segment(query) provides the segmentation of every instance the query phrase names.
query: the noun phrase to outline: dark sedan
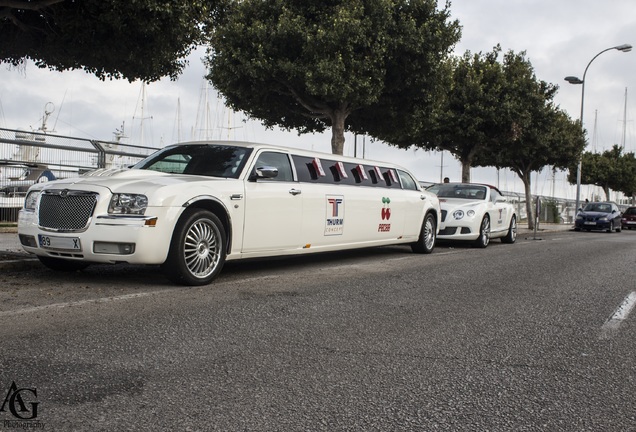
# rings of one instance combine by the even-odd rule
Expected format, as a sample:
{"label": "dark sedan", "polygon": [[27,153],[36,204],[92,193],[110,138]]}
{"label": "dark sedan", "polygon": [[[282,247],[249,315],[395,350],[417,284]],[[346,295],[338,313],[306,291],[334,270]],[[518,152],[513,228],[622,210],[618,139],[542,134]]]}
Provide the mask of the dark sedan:
{"label": "dark sedan", "polygon": [[631,230],[632,228],[636,229],[636,207],[629,207],[623,212],[621,225],[622,223],[622,229],[629,229]]}
{"label": "dark sedan", "polygon": [[589,231],[594,230],[606,230],[608,233],[614,231],[621,232],[621,213],[615,203],[607,202],[593,202],[586,205],[577,215],[575,221],[575,231],[585,230]]}

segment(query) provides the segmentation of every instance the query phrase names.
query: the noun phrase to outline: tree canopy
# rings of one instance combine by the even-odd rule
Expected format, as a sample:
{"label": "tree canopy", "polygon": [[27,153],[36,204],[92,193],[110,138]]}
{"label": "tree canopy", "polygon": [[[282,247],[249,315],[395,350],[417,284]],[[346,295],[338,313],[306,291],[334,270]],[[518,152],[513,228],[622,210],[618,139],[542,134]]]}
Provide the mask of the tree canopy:
{"label": "tree canopy", "polygon": [[203,43],[204,28],[209,23],[218,1],[152,0],[115,0],[111,1],[95,0],[0,0],[0,62],[18,66],[29,58],[39,67],[61,71],[75,69],[82,69],[101,78],[125,78],[131,81],[138,79],[149,82],[168,76],[174,79],[180,74],[187,63],[185,58],[195,46]]}
{"label": "tree canopy", "polygon": [[[633,195],[636,191],[636,161],[633,153],[629,153],[623,154],[622,147],[615,145],[610,149],[599,153],[587,152],[583,153],[581,160],[581,184],[589,184],[598,186],[602,188],[608,201],[611,199],[610,191],[613,190],[622,192],[629,196]],[[571,163],[568,180],[572,184],[576,184],[577,163]]]}
{"label": "tree canopy", "polygon": [[450,20],[449,4],[440,10],[436,0],[282,0],[266,2],[259,0],[245,0],[232,3],[224,21],[216,25],[210,35],[211,47],[207,57],[209,69],[208,78],[226,99],[229,106],[263,122],[266,127],[277,126],[302,133],[321,132],[332,127],[332,152],[343,154],[345,130],[371,133],[378,128],[398,128],[409,118],[421,122],[433,108],[444,70],[443,64],[460,35],[459,23]]}
{"label": "tree canopy", "polygon": [[570,119],[569,115],[552,103],[558,87],[537,79],[530,61],[523,54],[510,51],[504,55],[503,69],[505,77],[500,106],[500,132],[496,140],[491,141],[475,158],[475,166],[494,166],[498,168],[509,168],[518,175],[524,184],[529,228],[534,228],[533,209],[531,195],[531,173],[539,171],[547,166],[565,169],[578,159],[585,146],[585,137],[579,123]]}

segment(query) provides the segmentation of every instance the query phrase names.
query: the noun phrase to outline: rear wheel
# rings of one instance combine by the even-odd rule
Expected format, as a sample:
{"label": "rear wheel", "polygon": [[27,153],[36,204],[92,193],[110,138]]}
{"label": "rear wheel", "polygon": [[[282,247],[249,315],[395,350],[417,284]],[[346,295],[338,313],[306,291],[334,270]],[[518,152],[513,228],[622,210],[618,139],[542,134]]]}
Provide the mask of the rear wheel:
{"label": "rear wheel", "polygon": [[506,236],[502,238],[501,242],[511,244],[515,242],[516,240],[517,234],[517,230],[516,217],[514,214],[511,219],[508,232]]}
{"label": "rear wheel", "polygon": [[219,273],[224,265],[226,253],[226,234],[223,225],[217,216],[210,211],[199,209],[186,210],[175,230],[172,240],[168,257],[162,266],[165,275],[173,282],[185,285],[204,285],[210,283]]}
{"label": "rear wheel", "polygon": [[412,251],[416,253],[420,253],[429,254],[433,251],[435,244],[437,231],[435,218],[432,213],[428,213],[425,217],[422,226],[420,234],[418,241],[411,244]]}
{"label": "rear wheel", "polygon": [[486,248],[489,243],[490,239],[490,220],[488,215],[485,215],[480,226],[480,231],[478,239],[475,240],[474,245],[480,248]]}
{"label": "rear wheel", "polygon": [[82,270],[88,267],[89,263],[81,261],[70,260],[52,257],[38,256],[38,258],[43,265],[52,270],[59,271],[70,272],[75,271]]}

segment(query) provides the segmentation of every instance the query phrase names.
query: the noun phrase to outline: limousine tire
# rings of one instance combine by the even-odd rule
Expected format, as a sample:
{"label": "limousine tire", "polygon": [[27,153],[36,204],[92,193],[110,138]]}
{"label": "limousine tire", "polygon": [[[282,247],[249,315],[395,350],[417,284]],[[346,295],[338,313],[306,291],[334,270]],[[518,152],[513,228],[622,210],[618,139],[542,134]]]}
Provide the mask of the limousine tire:
{"label": "limousine tire", "polygon": [[430,254],[433,250],[435,245],[436,237],[436,221],[434,215],[429,212],[425,217],[422,226],[420,234],[418,241],[411,244],[412,251],[416,253]]}
{"label": "limousine tire", "polygon": [[51,257],[39,256],[37,257],[43,265],[52,270],[57,271],[70,272],[75,271],[82,270],[88,267],[89,263],[82,261],[70,260]]}
{"label": "limousine tire", "polygon": [[174,231],[168,256],[162,267],[167,278],[176,283],[194,286],[208,284],[218,275],[224,265],[226,253],[226,234],[223,225],[217,216],[209,211],[201,209],[188,209],[182,216]]}

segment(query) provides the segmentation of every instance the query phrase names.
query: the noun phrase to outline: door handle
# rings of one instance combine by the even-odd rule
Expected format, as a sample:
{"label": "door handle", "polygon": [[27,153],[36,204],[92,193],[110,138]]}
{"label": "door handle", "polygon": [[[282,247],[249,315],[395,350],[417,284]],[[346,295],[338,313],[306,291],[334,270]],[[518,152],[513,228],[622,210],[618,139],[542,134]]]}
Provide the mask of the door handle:
{"label": "door handle", "polygon": [[295,196],[296,195],[301,194],[301,190],[293,188],[289,190],[289,193]]}
{"label": "door handle", "polygon": [[230,194],[230,199],[233,200],[240,200],[244,197],[243,196],[242,194],[232,194],[231,196]]}

